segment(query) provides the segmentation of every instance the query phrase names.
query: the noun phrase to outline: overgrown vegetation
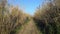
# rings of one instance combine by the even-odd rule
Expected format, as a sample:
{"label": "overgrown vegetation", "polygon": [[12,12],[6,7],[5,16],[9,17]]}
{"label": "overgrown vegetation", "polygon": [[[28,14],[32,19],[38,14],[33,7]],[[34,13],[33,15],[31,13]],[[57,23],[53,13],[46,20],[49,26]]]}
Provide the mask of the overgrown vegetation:
{"label": "overgrown vegetation", "polygon": [[[38,27],[38,28],[42,33],[43,34],[60,34],[60,20],[59,22],[60,18],[59,20],[60,16],[60,8],[59,4],[60,6],[59,2],[60,4],[59,0],[52,0],[54,1],[50,0],[48,1],[50,2],[47,2],[44,6],[43,4],[42,8],[39,7],[36,12],[34,18],[33,18],[36,23],[36,24]],[[57,2],[58,2],[58,3],[57,4]]]}
{"label": "overgrown vegetation", "polygon": [[[25,23],[25,21],[27,21],[27,17],[29,21],[29,17],[28,16],[25,16],[25,15],[22,10],[19,10],[19,8],[18,7],[10,6],[9,8],[7,3],[7,0],[1,0],[0,2],[2,3],[0,3],[0,34],[15,34],[16,33],[17,29],[20,29],[21,26]],[[7,7],[8,7],[8,8]]]}
{"label": "overgrown vegetation", "polygon": [[[33,19],[36,25],[40,32],[43,32],[42,33],[43,34],[60,34],[60,0],[50,0],[48,1],[49,0],[45,0],[49,2],[45,2],[43,6],[41,7],[39,6],[34,15],[35,16],[31,16],[29,15],[24,13],[22,9],[21,11],[18,7],[10,6],[8,6],[7,0],[0,0],[0,34],[15,34],[18,30],[22,29],[22,25],[26,24],[27,23],[32,19]],[[41,34],[41,33],[40,33],[40,34]]]}

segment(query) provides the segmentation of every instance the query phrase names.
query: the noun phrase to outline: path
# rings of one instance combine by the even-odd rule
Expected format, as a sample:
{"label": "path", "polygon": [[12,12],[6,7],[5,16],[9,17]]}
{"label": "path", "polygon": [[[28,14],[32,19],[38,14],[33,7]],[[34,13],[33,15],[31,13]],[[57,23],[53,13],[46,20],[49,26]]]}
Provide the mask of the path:
{"label": "path", "polygon": [[18,33],[19,34],[39,34],[34,22],[33,21],[32,19],[31,21],[28,22],[30,23],[25,24],[22,28]]}

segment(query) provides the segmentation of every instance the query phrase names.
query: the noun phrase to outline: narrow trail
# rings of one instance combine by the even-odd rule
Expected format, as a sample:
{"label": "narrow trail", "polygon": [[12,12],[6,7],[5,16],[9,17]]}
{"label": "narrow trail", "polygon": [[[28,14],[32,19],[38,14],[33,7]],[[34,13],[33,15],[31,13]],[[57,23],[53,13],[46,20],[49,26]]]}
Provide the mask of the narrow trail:
{"label": "narrow trail", "polygon": [[32,20],[30,21],[22,27],[22,29],[17,33],[20,34],[39,34],[39,33],[36,26],[35,25],[34,21]]}

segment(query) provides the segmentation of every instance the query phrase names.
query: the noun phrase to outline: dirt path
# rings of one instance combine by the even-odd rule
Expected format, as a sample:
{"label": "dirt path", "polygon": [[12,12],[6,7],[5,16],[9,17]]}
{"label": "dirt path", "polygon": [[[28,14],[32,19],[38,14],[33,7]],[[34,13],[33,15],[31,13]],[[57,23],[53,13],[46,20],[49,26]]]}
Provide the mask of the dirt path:
{"label": "dirt path", "polygon": [[18,33],[19,34],[39,34],[39,33],[36,27],[34,22],[33,21],[32,19],[31,21],[28,22],[30,23],[25,24],[22,28]]}

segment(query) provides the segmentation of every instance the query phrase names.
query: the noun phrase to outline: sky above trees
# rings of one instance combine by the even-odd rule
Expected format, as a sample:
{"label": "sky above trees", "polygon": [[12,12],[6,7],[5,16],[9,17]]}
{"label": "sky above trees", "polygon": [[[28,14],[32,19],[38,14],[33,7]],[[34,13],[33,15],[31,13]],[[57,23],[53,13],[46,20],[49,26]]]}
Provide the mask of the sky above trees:
{"label": "sky above trees", "polygon": [[26,13],[31,14],[29,15],[33,15],[36,9],[39,5],[41,6],[43,4],[44,0],[8,0],[8,3],[12,5],[17,6],[18,4],[19,8],[22,8],[25,12]]}

